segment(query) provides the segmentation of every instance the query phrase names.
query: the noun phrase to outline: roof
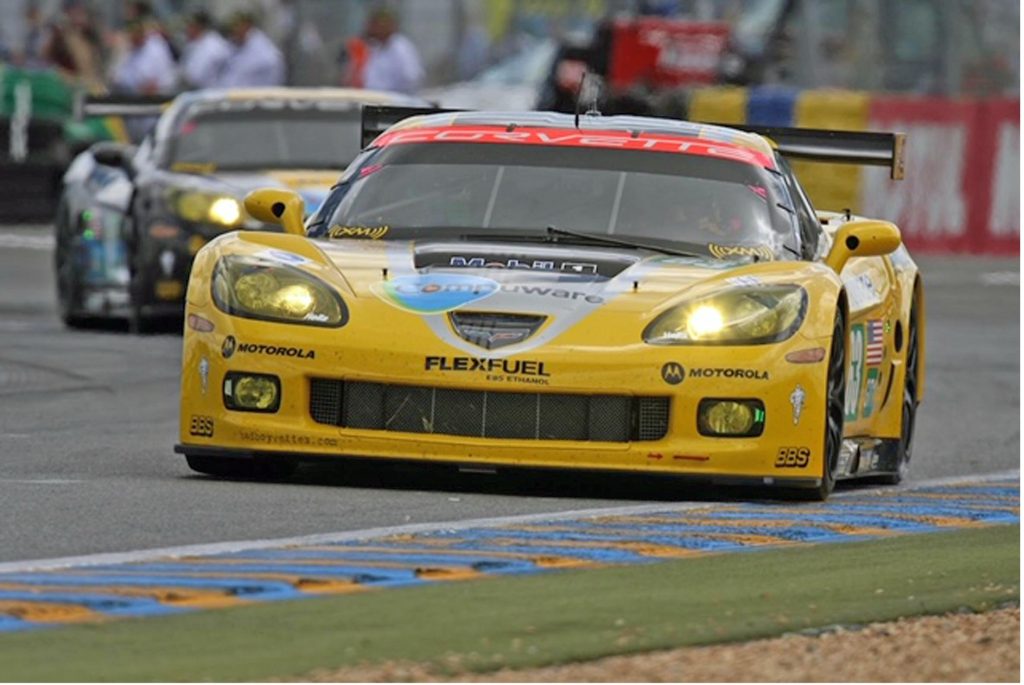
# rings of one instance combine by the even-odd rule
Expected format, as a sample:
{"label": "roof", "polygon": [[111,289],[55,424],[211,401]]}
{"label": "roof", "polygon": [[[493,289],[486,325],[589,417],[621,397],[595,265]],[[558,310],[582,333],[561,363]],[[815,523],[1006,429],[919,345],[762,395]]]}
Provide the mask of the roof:
{"label": "roof", "polygon": [[[455,141],[443,132],[488,131],[491,135],[477,140],[463,139],[467,142],[559,144],[550,132],[570,131],[578,135],[576,142],[566,140],[563,144],[602,147],[621,147],[657,151],[696,152],[716,147],[725,154],[715,156],[729,157],[729,151],[736,151],[735,159],[774,168],[774,151],[771,143],[762,136],[722,126],[656,117],[580,115],[578,129],[575,115],[550,112],[512,112],[468,111],[421,115],[407,118],[387,129],[373,144],[380,146],[402,142],[428,142],[421,134],[436,132],[436,142]],[[530,140],[531,130],[541,136],[540,140]],[[685,141],[696,143],[693,147],[685,146]]]}

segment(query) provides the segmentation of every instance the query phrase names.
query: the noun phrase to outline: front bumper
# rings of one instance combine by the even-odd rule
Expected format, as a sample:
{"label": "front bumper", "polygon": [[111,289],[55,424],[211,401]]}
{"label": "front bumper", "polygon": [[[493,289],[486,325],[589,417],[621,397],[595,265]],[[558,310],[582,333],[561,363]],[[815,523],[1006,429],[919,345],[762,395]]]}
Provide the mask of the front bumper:
{"label": "front bumper", "polygon": [[[514,374],[472,373],[429,362],[427,358],[460,356],[413,320],[404,326],[323,329],[230,318],[206,303],[186,309],[211,321],[213,332],[186,331],[184,343],[180,440],[176,451],[187,454],[310,460],[349,457],[446,463],[467,466],[550,468],[694,476],[715,481],[816,486],[823,470],[825,362],[797,364],[784,361],[787,352],[825,345],[827,341],[810,340],[798,334],[781,344],[739,347],[653,347],[632,341],[615,343],[615,333],[588,331],[585,323],[571,333],[578,339],[550,344],[511,359],[527,358],[535,371],[542,364],[547,377],[526,387]],[[314,420],[311,404],[313,379],[357,381],[402,386],[427,386],[446,390],[587,395],[620,395],[669,398],[668,430],[661,439],[621,441],[501,438],[335,426]],[[698,405],[703,398],[749,398],[763,401],[766,415],[763,432],[755,437],[708,437],[700,434],[697,423]],[[281,399],[279,410],[268,414],[231,410],[225,407],[223,384],[228,372],[271,374],[280,379]],[[685,380],[673,384],[663,379],[663,367],[676,362],[686,369]],[[388,321],[389,309],[361,320]],[[607,343],[598,348],[583,341],[603,338]],[[749,373],[715,373],[715,369],[739,369]]]}
{"label": "front bumper", "polygon": [[[273,460],[287,459],[302,462],[322,462],[326,460],[351,464],[402,466],[414,466],[428,464],[432,466],[449,467],[469,473],[495,473],[509,469],[530,473],[569,472],[566,468],[540,466],[529,463],[514,466],[498,465],[488,462],[470,462],[433,459],[428,461],[398,457],[372,457],[349,455],[325,455],[309,452],[227,448],[199,446],[190,444],[175,444],[174,449],[175,454],[246,461]],[[782,478],[687,472],[672,470],[649,470],[573,467],[570,472],[609,476],[621,475],[625,473],[642,477],[666,477],[696,484],[761,487],[768,486],[801,489],[817,488],[821,482],[819,478],[809,477],[790,477]]]}

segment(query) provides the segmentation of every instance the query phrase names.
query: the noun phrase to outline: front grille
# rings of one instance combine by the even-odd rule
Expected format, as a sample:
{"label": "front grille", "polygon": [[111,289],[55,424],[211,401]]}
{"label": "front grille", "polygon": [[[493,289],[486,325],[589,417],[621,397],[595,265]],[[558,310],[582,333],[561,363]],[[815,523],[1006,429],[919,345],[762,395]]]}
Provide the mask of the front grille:
{"label": "front grille", "polygon": [[666,436],[669,419],[669,399],[664,397],[646,397],[481,391],[313,378],[311,382],[310,415],[318,423],[348,428],[513,439],[564,440],[621,442],[658,440]]}

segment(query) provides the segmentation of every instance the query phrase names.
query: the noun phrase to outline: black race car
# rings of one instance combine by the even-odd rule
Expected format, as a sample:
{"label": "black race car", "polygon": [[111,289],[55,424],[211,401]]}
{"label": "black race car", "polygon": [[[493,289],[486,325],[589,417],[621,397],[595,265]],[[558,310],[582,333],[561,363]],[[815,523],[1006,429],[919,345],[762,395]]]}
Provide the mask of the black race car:
{"label": "black race car", "polygon": [[78,326],[98,318],[127,318],[132,331],[141,332],[159,317],[181,316],[185,289],[194,255],[205,243],[223,232],[238,229],[279,230],[248,217],[241,200],[252,189],[270,185],[298,191],[313,212],[349,161],[356,157],[360,148],[360,110],[363,105],[423,105],[419,99],[364,90],[275,88],[194,91],[180,95],[166,105],[97,104],[86,113],[126,116],[129,126],[150,128],[137,147],[103,141],[77,156],[65,173],[56,214],[56,277],[60,316],[68,326]]}

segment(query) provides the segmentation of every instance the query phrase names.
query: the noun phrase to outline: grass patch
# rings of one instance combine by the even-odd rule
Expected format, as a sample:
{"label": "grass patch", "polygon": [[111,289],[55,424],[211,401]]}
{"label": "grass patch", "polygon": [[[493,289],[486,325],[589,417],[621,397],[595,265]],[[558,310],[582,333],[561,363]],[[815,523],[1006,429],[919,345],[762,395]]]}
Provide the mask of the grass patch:
{"label": "grass patch", "polygon": [[1019,599],[1019,526],[1004,526],[861,542],[717,556],[645,565],[503,578],[276,603],[166,617],[77,626],[0,636],[0,679],[15,681],[253,680],[374,661],[405,660],[484,670],[508,666],[520,668],[672,647],[744,640],[837,623],[849,624],[969,608],[980,610]]}

